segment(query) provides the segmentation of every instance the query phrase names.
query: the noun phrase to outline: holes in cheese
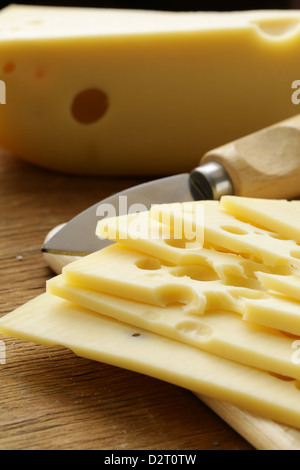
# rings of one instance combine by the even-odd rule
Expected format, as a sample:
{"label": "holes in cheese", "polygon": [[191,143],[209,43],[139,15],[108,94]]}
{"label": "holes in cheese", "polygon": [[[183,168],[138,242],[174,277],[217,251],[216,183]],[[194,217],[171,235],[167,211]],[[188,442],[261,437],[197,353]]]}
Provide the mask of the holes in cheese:
{"label": "holes in cheese", "polygon": [[63,345],[83,357],[136,371],[166,381],[207,396],[227,402],[256,414],[296,427],[300,427],[300,409],[299,392],[293,382],[284,381],[257,368],[250,367],[217,356],[155,333],[134,331],[141,334],[140,338],[132,336],[133,332],[132,326],[93,312],[49,294],[44,294],[15,311],[0,319],[0,332],[4,334],[48,346]]}
{"label": "holes in cheese", "polygon": [[180,322],[175,326],[177,330],[185,335],[192,336],[196,336],[200,341],[204,341],[208,339],[209,339],[209,337],[213,335],[213,329],[207,325],[202,323],[190,320],[184,320]]}
{"label": "holes in cheese", "polygon": [[[228,226],[221,226],[220,228],[225,231],[233,234],[240,235],[246,235],[248,232],[245,230],[238,227]],[[254,233],[257,234],[262,234],[260,233],[255,231]]]}
{"label": "holes in cheese", "polygon": [[148,270],[157,270],[161,269],[162,265],[161,265],[160,261],[154,258],[144,258],[136,261],[135,264],[139,269]]}
{"label": "holes in cheese", "polygon": [[189,240],[189,239],[182,238],[172,238],[166,239],[168,238],[163,239],[164,243],[170,246],[175,248],[179,248],[185,250],[200,250],[202,247],[202,243],[195,239],[193,239]]}
{"label": "holes in cheese", "polygon": [[[285,265],[291,267],[300,267],[299,259],[291,256],[291,252],[297,249],[297,245],[295,241],[291,239],[286,240],[284,244],[280,239],[269,236],[269,230],[260,229],[250,223],[243,222],[230,213],[222,209],[222,205],[217,201],[200,201],[192,204],[195,214],[198,205],[202,205],[204,209],[204,239],[205,243],[211,243],[226,250],[242,255],[250,256],[255,260],[270,267],[274,267],[280,265]],[[152,217],[156,220],[168,220],[173,230],[176,226],[176,220],[183,221],[184,227],[189,227],[191,223],[195,224],[196,233],[199,224],[199,230],[203,229],[202,220],[198,222],[194,215],[184,209],[187,204],[190,208],[191,203],[177,204],[168,204],[156,205],[152,207],[150,212]]]}
{"label": "holes in cheese", "polygon": [[76,304],[117,320],[173,339],[224,357],[263,369],[272,371],[278,374],[287,374],[292,377],[300,378],[300,368],[291,362],[291,338],[271,328],[267,328],[247,321],[242,321],[240,315],[224,310],[221,302],[221,308],[211,310],[199,318],[194,315],[184,312],[179,304],[174,303],[165,307],[153,306],[110,295],[81,288],[71,286],[63,282],[62,276],[57,276],[47,282],[47,292],[63,298]]}
{"label": "holes in cheese", "polygon": [[[188,239],[184,237],[175,238],[171,226],[171,229],[157,220],[151,219],[151,213],[144,212],[135,215],[131,214],[127,216],[113,217],[101,220],[97,225],[96,234],[101,237],[114,241],[121,241],[123,245],[128,246],[159,258],[165,263],[168,262],[177,265],[202,265],[210,267],[216,272],[219,278],[227,282],[228,278],[232,279],[232,276],[244,277],[255,277],[255,272],[260,270],[269,272],[268,267],[248,259],[238,254],[231,253],[223,248],[215,246],[211,243],[205,243],[205,245],[194,238]],[[276,267],[276,269],[285,269],[282,267]]]}
{"label": "holes in cheese", "polygon": [[300,242],[300,201],[273,200],[254,198],[248,198],[232,196],[223,196],[220,202],[221,208],[231,214],[241,219],[246,220],[251,224],[258,223],[267,230],[273,231],[269,235],[274,238],[295,240],[295,242]]}
{"label": "holes in cheese", "polygon": [[99,89],[91,88],[92,89],[87,89],[80,92],[74,97],[71,107],[71,112],[75,120],[81,124],[92,124],[100,120],[104,116],[108,109],[109,102],[108,101],[108,97],[106,93]]}
{"label": "holes in cheese", "polygon": [[192,265],[190,266],[182,266],[170,269],[169,272],[172,276],[189,278],[195,280],[204,282],[205,281],[209,282],[210,281],[214,281],[219,279],[217,274],[212,268],[204,266],[198,266]]}

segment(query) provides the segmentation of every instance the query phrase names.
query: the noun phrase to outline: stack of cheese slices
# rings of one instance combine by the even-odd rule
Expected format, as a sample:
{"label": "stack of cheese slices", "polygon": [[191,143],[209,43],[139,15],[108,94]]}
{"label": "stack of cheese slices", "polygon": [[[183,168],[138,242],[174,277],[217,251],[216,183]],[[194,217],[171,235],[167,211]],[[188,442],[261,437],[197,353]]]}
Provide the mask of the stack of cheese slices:
{"label": "stack of cheese slices", "polygon": [[183,387],[200,394],[230,403],[238,407],[293,427],[300,428],[300,202],[296,201],[255,199],[227,196],[218,201],[204,201],[157,205],[145,212],[103,219],[97,226],[97,235],[115,242],[100,251],[81,258],[65,266],[61,274],[48,281],[47,292],[0,319],[0,333],[49,346],[62,345],[74,351],[77,355],[125,368],[155,377]]}

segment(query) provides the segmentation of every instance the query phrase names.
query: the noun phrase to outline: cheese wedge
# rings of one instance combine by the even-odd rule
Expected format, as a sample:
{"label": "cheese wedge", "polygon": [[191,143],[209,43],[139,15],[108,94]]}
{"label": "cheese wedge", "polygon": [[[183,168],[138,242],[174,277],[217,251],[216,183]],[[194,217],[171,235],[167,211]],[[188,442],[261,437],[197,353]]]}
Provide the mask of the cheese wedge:
{"label": "cheese wedge", "polygon": [[[291,361],[292,349],[292,342],[290,338],[273,329],[260,327],[252,323],[243,321],[239,315],[222,310],[209,312],[200,319],[193,315],[184,314],[180,305],[170,305],[163,308],[132,301],[90,290],[72,287],[62,282],[61,275],[47,281],[47,292],[86,308],[117,320],[170,338],[190,345],[228,359],[285,376],[293,377],[300,380],[300,367]],[[297,310],[300,319],[300,303]]]}
{"label": "cheese wedge", "polygon": [[163,307],[171,303],[180,302],[184,312],[202,315],[207,309],[220,308],[241,313],[243,305],[241,297],[260,298],[266,295],[263,291],[243,287],[228,285],[222,282],[211,268],[199,265],[185,266],[166,266],[160,260],[117,243],[77,260],[63,268],[62,275],[65,283],[75,287],[84,288],[119,296],[127,299]]}
{"label": "cheese wedge", "polygon": [[197,164],[205,152],[296,114],[298,110],[291,100],[295,91],[291,85],[300,75],[299,53],[300,41],[300,12],[296,10],[287,11],[211,12],[171,12],[23,6],[12,5],[0,11],[0,78],[6,85],[6,104],[0,105],[0,145],[26,160],[52,169],[81,174],[162,174],[189,171]]}
{"label": "cheese wedge", "polygon": [[294,380],[286,380],[269,373],[224,359],[176,341],[130,326],[79,307],[71,303],[46,293],[0,319],[0,333],[47,346],[63,345],[80,356],[145,374],[174,384],[216,399],[226,401],[251,412],[291,426],[300,428],[300,416],[299,383]]}
{"label": "cheese wedge", "polygon": [[[197,234],[198,230],[198,222],[194,217],[193,212],[197,210],[198,205],[204,206],[204,241],[211,243],[222,249],[243,255],[250,256],[268,266],[273,267],[277,265],[282,265],[294,268],[300,268],[300,249],[296,242],[292,240],[281,240],[273,236],[273,233],[240,220],[230,213],[221,209],[219,201],[202,201],[190,203],[181,203],[154,205],[151,210],[152,217],[163,222],[167,221],[172,226],[176,226],[181,220],[186,231],[193,224],[193,233]],[[198,231],[202,231],[202,219]]]}
{"label": "cheese wedge", "polygon": [[[296,200],[289,201],[285,200],[277,200],[249,198],[230,196],[223,196],[220,202],[222,209],[226,210],[240,219],[259,225],[266,229],[274,232],[273,236],[279,238],[288,238],[300,243],[300,201]],[[300,254],[300,248],[298,252]]]}

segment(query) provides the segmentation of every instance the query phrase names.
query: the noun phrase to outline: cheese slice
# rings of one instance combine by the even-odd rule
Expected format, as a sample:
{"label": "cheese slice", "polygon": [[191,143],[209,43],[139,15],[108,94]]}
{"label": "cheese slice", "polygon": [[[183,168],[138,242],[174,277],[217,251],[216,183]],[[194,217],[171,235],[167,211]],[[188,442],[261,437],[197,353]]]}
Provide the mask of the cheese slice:
{"label": "cheese slice", "polygon": [[299,51],[300,35],[299,30],[300,14],[298,10],[283,11],[215,12],[171,12],[29,6],[12,5],[0,11],[0,78],[6,85],[6,104],[0,106],[0,144],[18,156],[45,167],[80,174],[172,174],[191,170],[206,151],[280,121],[295,114],[296,108],[292,101],[292,83],[300,76]]}
{"label": "cheese slice", "polygon": [[[261,327],[249,322],[243,321],[239,315],[221,310],[210,311],[200,319],[195,316],[184,313],[179,305],[170,305],[163,308],[140,303],[85,289],[75,288],[62,282],[61,275],[47,281],[47,292],[106,316],[111,317],[122,322],[153,332],[190,345],[228,359],[285,376],[293,377],[300,380],[300,370],[298,365],[294,364],[291,360],[292,351],[290,338],[273,329]],[[298,318],[300,318],[300,303],[298,309]]]}
{"label": "cheese slice", "polygon": [[47,346],[63,345],[79,356],[124,368],[160,379],[216,399],[226,401],[251,412],[291,426],[300,428],[300,416],[299,383],[295,380],[287,380],[269,373],[224,359],[184,344],[125,324],[79,307],[74,304],[46,293],[0,319],[0,333]]}
{"label": "cheese slice", "polygon": [[[234,253],[218,251],[208,244],[204,244],[204,234],[201,233],[200,237],[190,238],[184,238],[184,229],[179,235],[174,234],[173,228],[153,218],[150,211],[145,211],[139,213],[106,218],[99,221],[96,228],[96,235],[101,238],[108,239],[112,241],[121,242],[122,244],[176,265],[203,265],[212,268],[220,279],[227,283],[232,283],[238,285],[247,285],[259,289],[261,284],[255,281],[256,275],[256,271],[282,274],[286,274],[291,271],[286,266],[278,266],[271,268],[262,264]],[[247,279],[248,283],[239,278]],[[202,228],[204,233],[204,224]],[[191,222],[195,223],[195,219]]]}
{"label": "cheese slice", "polygon": [[282,331],[291,335],[300,336],[300,302],[292,299],[283,295],[274,293],[274,294],[258,301],[255,299],[244,299],[244,309],[243,318],[248,321]]}
{"label": "cheese slice", "polygon": [[218,308],[241,312],[243,304],[240,297],[260,298],[265,296],[265,292],[245,287],[227,285],[219,279],[212,268],[200,265],[182,266],[166,266],[158,259],[127,247],[119,243],[109,246],[99,251],[79,259],[64,267],[62,273],[63,281],[72,286],[99,291],[125,298],[158,306],[165,306],[171,303],[178,302],[182,304],[184,312],[202,315],[207,309]]}
{"label": "cheese slice", "polygon": [[284,276],[283,275],[263,273],[257,273],[258,278],[259,278],[262,285],[269,289],[273,290],[286,295],[296,300],[300,300],[300,276],[296,274]]}
{"label": "cheese slice", "polygon": [[[198,210],[199,205],[204,207],[204,241],[214,244],[219,248],[243,255],[250,256],[268,266],[273,267],[277,265],[282,265],[294,268],[300,268],[300,249],[296,242],[292,240],[281,240],[273,236],[273,233],[246,222],[240,220],[230,213],[221,209],[219,201],[202,201],[198,202],[194,202],[154,205],[151,209],[152,217],[163,222],[175,227],[178,224],[183,223],[183,234],[186,230],[189,237],[193,233],[197,236],[198,230],[201,234],[203,221],[198,222],[195,218],[194,212]],[[188,229],[192,226],[193,230]]]}
{"label": "cheese slice", "polygon": [[[279,238],[286,238],[294,240],[299,243],[300,241],[300,201],[296,200],[289,201],[285,200],[279,200],[261,199],[230,196],[224,196],[221,200],[220,204],[223,209],[243,220],[247,220],[251,223],[257,224],[266,229],[274,232],[273,236]],[[300,255],[300,248],[299,250],[299,257]]]}

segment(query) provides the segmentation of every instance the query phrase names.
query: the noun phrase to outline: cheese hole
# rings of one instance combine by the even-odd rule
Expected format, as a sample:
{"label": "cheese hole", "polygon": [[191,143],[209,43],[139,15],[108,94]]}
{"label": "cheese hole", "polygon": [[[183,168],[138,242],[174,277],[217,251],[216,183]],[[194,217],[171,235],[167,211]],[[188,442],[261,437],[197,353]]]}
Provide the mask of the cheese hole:
{"label": "cheese hole", "polygon": [[5,73],[9,73],[14,71],[16,67],[14,62],[12,61],[8,61],[4,64],[3,68],[3,72]]}
{"label": "cheese hole", "polygon": [[201,281],[214,281],[219,279],[218,275],[216,273],[212,268],[204,266],[182,266],[184,267],[179,267],[174,269],[169,270],[169,272],[172,276],[179,277],[187,277],[194,280]]}
{"label": "cheese hole", "polygon": [[247,233],[248,232],[238,227],[232,226],[221,226],[220,228],[225,231],[233,234],[240,235],[246,235]]}
{"label": "cheese hole", "polygon": [[184,335],[196,337],[196,338],[204,341],[211,337],[213,333],[213,329],[210,327],[202,323],[191,320],[186,320],[177,324],[176,327],[177,330]]}
{"label": "cheese hole", "polygon": [[136,261],[135,265],[140,269],[145,270],[157,270],[161,269],[161,265],[160,261],[154,258],[144,258],[137,261]]}
{"label": "cheese hole", "polygon": [[289,240],[288,238],[282,235],[274,233],[269,233],[269,236],[275,239],[282,240]]}
{"label": "cheese hole", "polygon": [[73,100],[71,107],[71,112],[73,116],[76,121],[82,124],[91,124],[96,122],[104,116],[107,111],[108,107],[108,96],[102,90],[98,89],[86,89],[77,94]]}
{"label": "cheese hole", "polygon": [[176,248],[188,250],[197,250],[201,249],[203,245],[198,241],[194,239],[189,240],[184,238],[179,238],[177,239],[173,238],[171,239],[164,239],[164,243],[174,248]]}

